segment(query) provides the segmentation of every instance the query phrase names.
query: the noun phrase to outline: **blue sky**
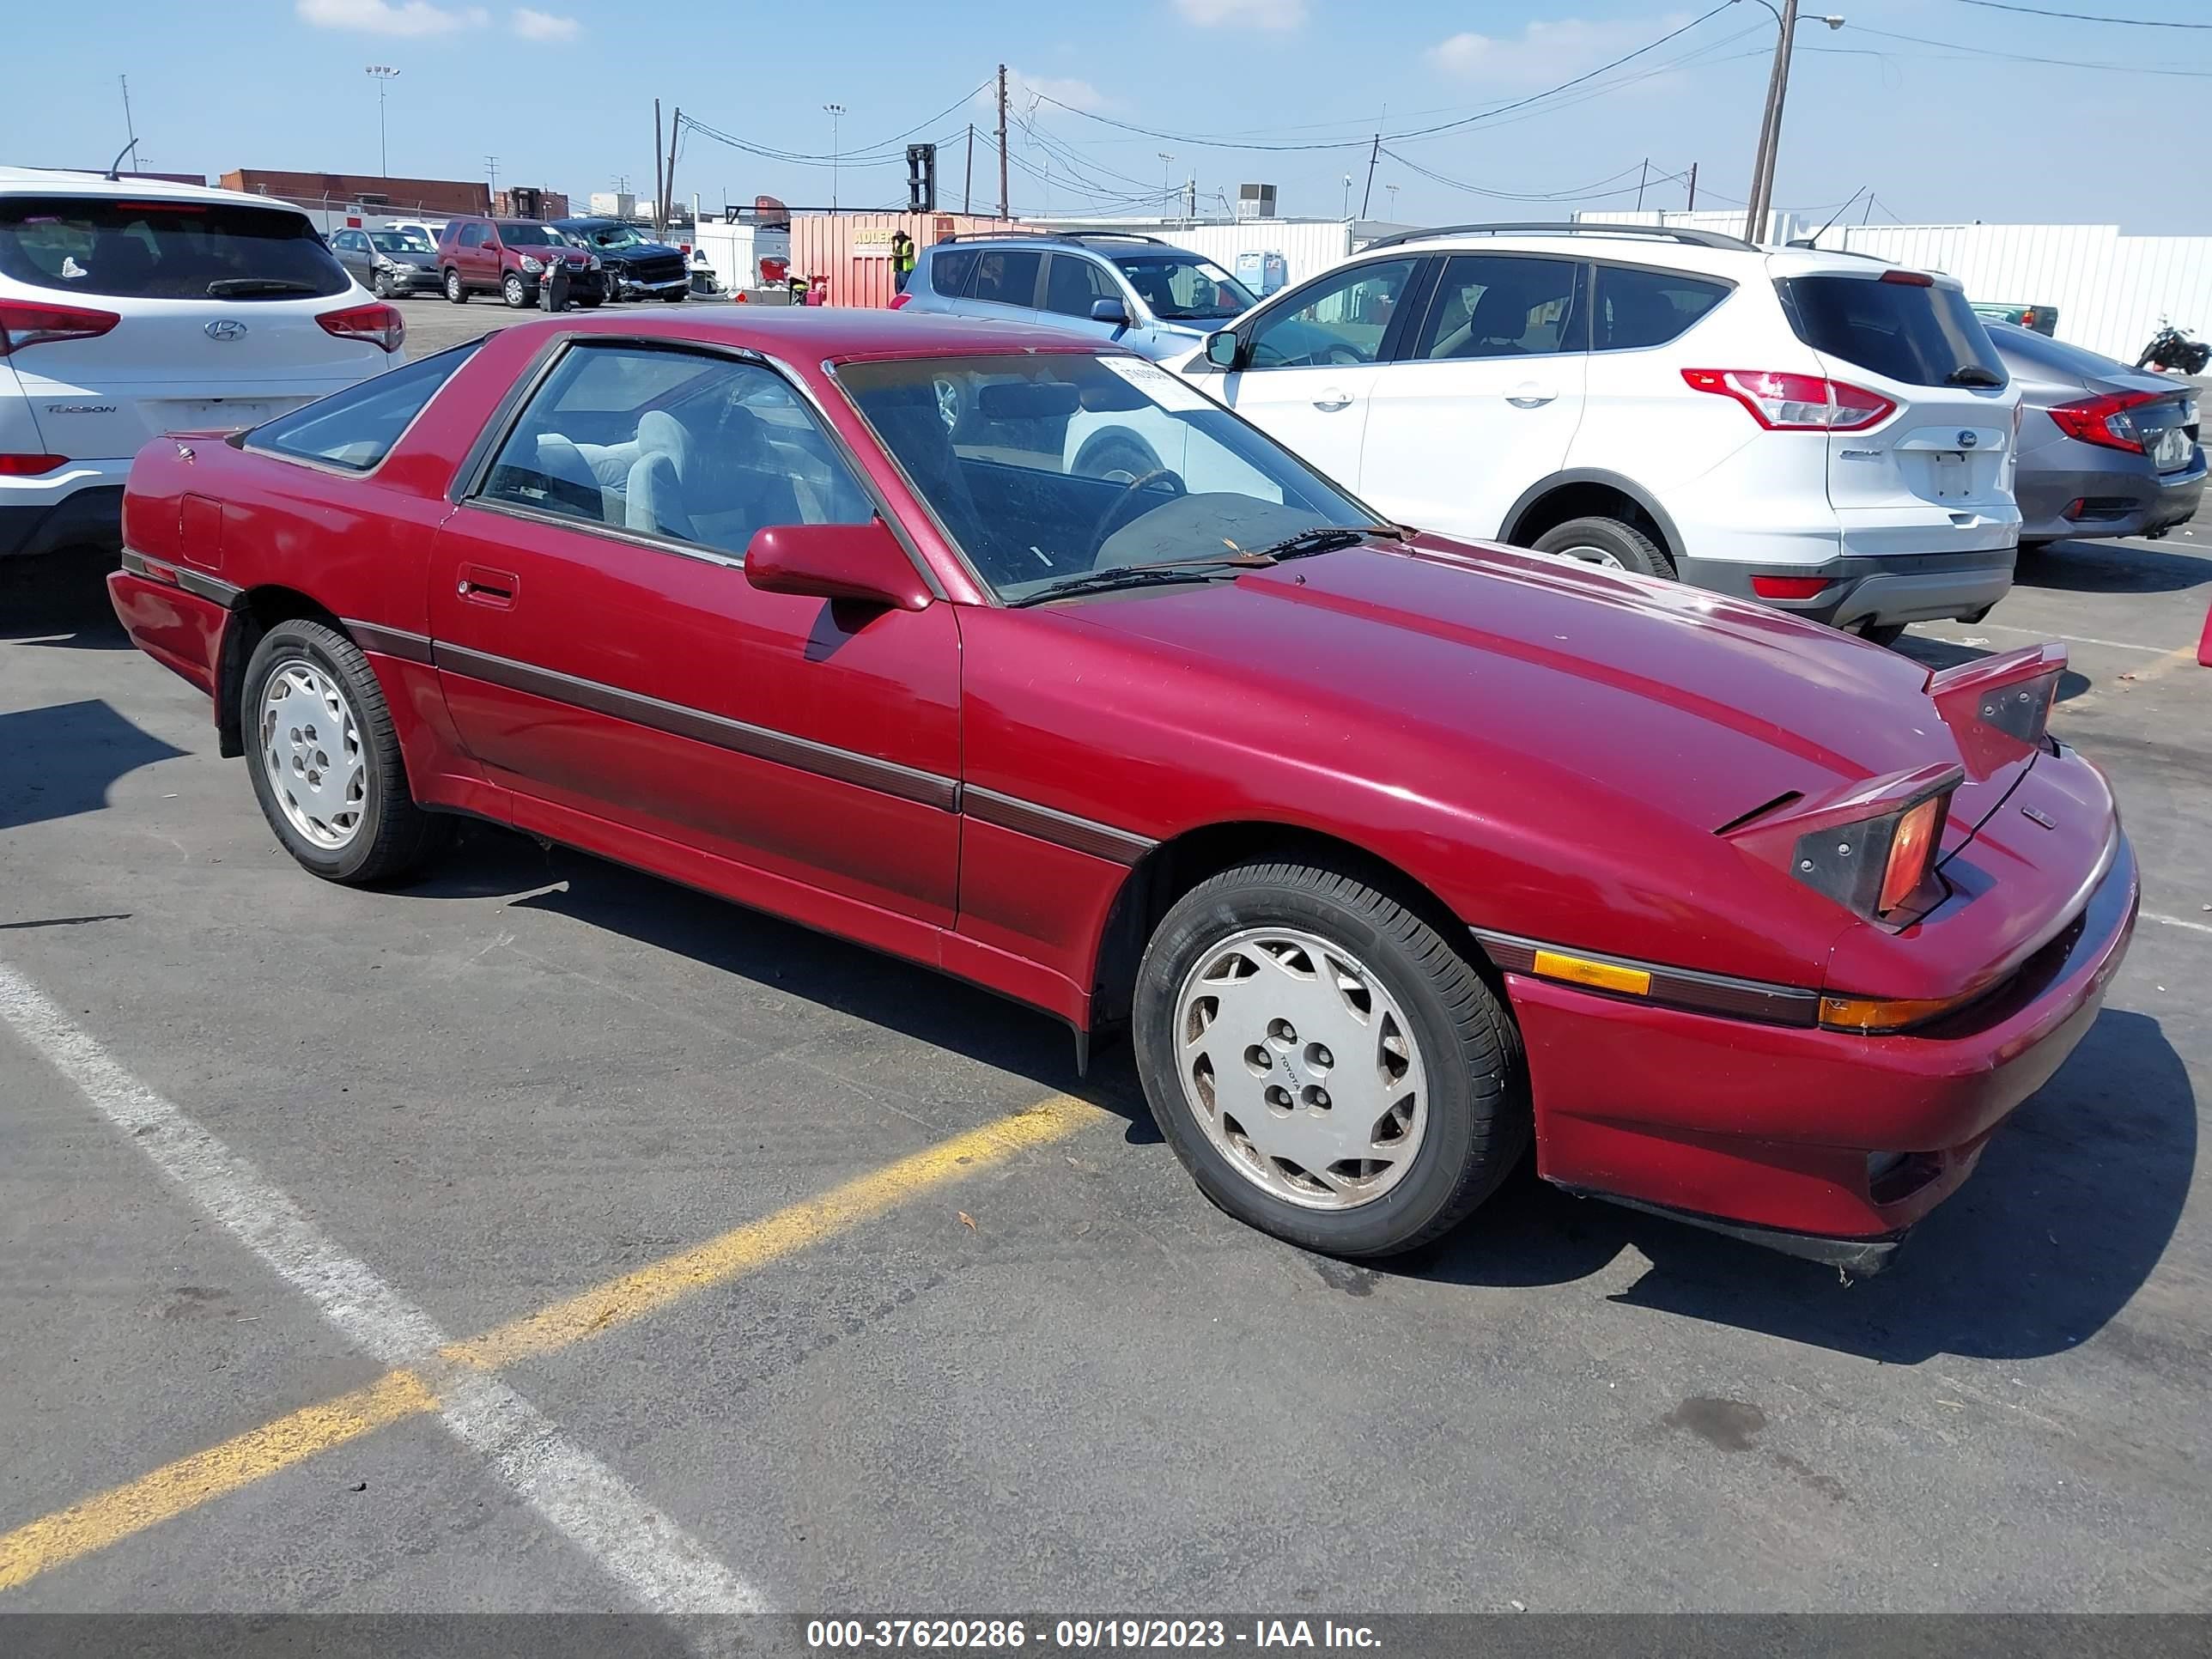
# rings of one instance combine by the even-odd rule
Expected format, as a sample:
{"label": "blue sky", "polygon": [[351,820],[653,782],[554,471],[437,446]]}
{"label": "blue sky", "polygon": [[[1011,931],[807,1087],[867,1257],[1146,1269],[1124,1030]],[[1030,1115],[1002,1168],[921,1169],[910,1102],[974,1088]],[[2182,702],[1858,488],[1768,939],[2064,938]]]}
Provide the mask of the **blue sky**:
{"label": "blue sky", "polygon": [[[8,25],[11,83],[0,107],[0,161],[103,166],[124,140],[118,75],[126,75],[145,166],[215,174],[239,166],[374,173],[379,166],[375,63],[402,71],[387,87],[390,162],[395,175],[479,178],[496,154],[501,183],[544,183],[580,197],[623,175],[650,193],[653,97],[744,143],[803,156],[830,152],[834,101],[839,149],[895,157],[906,135],[953,140],[940,158],[940,199],[958,205],[965,125],[977,123],[977,205],[996,194],[987,103],[971,95],[1004,60],[1014,71],[1016,210],[1108,209],[1196,174],[1202,206],[1244,179],[1276,182],[1284,214],[1334,214],[1366,188],[1365,137],[1483,117],[1448,132],[1391,140],[1375,172],[1371,215],[1425,222],[1561,216],[1575,206],[1630,207],[1648,156],[1647,206],[1680,206],[1680,174],[1698,161],[1700,207],[1744,198],[1776,23],[1758,0],[1737,0],[1697,23],[1714,0],[1469,3],[1458,0],[1130,0],[1036,6],[920,0],[486,3],[443,0],[234,0],[216,9],[136,0],[21,8]],[[2205,99],[2212,95],[2212,32],[2042,19],[1965,0],[1818,0],[1845,13],[1842,30],[1802,26],[1776,189],[1778,206],[1831,209],[1866,186],[1850,211],[1908,221],[2110,222],[2136,233],[2212,234],[2212,194],[2202,187]],[[831,168],[750,154],[694,131],[680,154],[677,194],[826,203]],[[2201,0],[2019,0],[2021,4],[2182,22],[2212,21]],[[843,205],[887,205],[903,197],[903,163],[853,160],[837,169]],[[1688,25],[1675,39],[1565,94],[1505,109]],[[1198,140],[1233,138],[1247,145],[1355,144],[1357,148],[1237,150]],[[1133,133],[1091,115],[1176,135]]]}

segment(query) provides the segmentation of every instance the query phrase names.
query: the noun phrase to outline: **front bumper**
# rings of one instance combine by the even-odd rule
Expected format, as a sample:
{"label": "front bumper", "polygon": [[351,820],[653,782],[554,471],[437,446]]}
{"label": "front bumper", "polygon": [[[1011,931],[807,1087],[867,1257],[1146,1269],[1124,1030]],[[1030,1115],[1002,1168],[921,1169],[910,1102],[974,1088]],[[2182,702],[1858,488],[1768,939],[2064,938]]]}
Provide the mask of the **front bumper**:
{"label": "front bumper", "polygon": [[689,293],[690,283],[688,274],[662,280],[641,281],[624,275],[618,279],[617,286],[621,296],[627,300],[663,297],[670,293]]}
{"label": "front bumper", "polygon": [[[2139,896],[2136,860],[2123,835],[2105,874],[2075,920],[1986,1000],[1919,1031],[1879,1036],[1754,1023],[1636,1001],[1512,972],[1505,980],[1528,1053],[1540,1175],[1569,1190],[1613,1199],[1866,1273],[1879,1268],[1910,1229],[1965,1182],[2003,1119],[2051,1078],[2094,1021],[2133,933]],[[1869,1157],[1903,1159],[1874,1175]]]}
{"label": "front bumper", "polygon": [[[2161,476],[2144,463],[2137,467],[2032,468],[2024,461],[2016,482],[2016,492],[2024,519],[2022,538],[2027,541],[2156,536],[2193,518],[2201,502],[2209,471],[2201,449],[2188,470]],[[2078,517],[2067,517],[2067,508],[2078,501],[2084,506]]]}
{"label": "front bumper", "polygon": [[435,268],[396,267],[374,274],[388,289],[401,295],[420,293],[443,294],[443,280],[441,273]]}
{"label": "front bumper", "polygon": [[[2012,586],[2017,549],[2009,545],[1992,550],[1909,555],[1844,556],[1816,564],[1763,564],[1686,557],[1677,562],[1680,579],[1692,585],[1759,603],[1843,629],[1948,618],[1977,619],[2004,597]],[[1753,579],[1760,576],[1821,579],[1827,584],[1816,595],[1802,599],[1774,599],[1757,592]]]}

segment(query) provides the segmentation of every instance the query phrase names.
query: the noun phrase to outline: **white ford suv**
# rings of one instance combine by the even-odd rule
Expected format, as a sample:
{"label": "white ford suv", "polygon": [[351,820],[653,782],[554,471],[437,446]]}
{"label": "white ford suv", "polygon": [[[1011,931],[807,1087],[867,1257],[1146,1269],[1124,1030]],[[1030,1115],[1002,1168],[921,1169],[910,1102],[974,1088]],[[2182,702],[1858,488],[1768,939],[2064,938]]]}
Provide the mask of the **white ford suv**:
{"label": "white ford suv", "polygon": [[[1765,602],[1888,641],[1917,619],[1980,617],[2010,586],[2021,521],[2011,489],[2020,395],[1955,281],[1854,255],[1756,246],[1705,231],[1581,225],[1468,227],[1392,236],[1261,305],[1166,366],[1401,523],[1599,562]],[[1132,480],[1157,471],[1202,491],[1208,480],[1183,477],[1170,422],[1104,412],[1076,416],[1067,438],[1071,470]]]}
{"label": "white ford suv", "polygon": [[300,210],[277,201],[199,186],[35,169],[0,168],[0,558],[77,544],[118,545],[122,489],[134,453],[164,430],[249,426],[363,380],[400,361],[404,329],[399,313],[358,288]]}

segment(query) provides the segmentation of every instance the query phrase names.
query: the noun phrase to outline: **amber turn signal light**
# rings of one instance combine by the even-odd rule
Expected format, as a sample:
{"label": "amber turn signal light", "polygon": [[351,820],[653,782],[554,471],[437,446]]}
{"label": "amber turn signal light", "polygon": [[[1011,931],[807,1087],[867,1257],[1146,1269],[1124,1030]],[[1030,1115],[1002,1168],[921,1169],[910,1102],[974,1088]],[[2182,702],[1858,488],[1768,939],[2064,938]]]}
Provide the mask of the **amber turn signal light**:
{"label": "amber turn signal light", "polygon": [[1820,1000],[1820,1018],[1821,1025],[1834,1030],[1870,1033],[1897,1031],[1929,1022],[1972,1000],[1977,993],[1948,998],[1892,1000],[1824,995]]}
{"label": "amber turn signal light", "polygon": [[1642,996],[1650,994],[1652,975],[1646,970],[1539,948],[1534,954],[1533,969],[1538,975],[1598,988]]}

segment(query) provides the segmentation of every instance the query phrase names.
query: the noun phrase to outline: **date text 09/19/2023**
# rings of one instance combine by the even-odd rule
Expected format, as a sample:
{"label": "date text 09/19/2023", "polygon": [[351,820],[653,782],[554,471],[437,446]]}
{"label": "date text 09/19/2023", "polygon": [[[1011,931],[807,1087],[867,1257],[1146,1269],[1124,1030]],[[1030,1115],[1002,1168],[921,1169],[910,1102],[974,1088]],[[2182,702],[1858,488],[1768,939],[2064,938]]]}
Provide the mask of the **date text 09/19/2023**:
{"label": "date text 09/19/2023", "polygon": [[820,1650],[912,1648],[989,1652],[1016,1652],[1032,1646],[1059,1650],[1218,1649],[1237,1646],[1257,1649],[1376,1649],[1381,1640],[1372,1627],[1328,1620],[1255,1618],[1235,1622],[1220,1619],[1164,1619],[1126,1616],[1093,1619],[944,1618],[810,1620],[805,1635],[808,1649]]}

